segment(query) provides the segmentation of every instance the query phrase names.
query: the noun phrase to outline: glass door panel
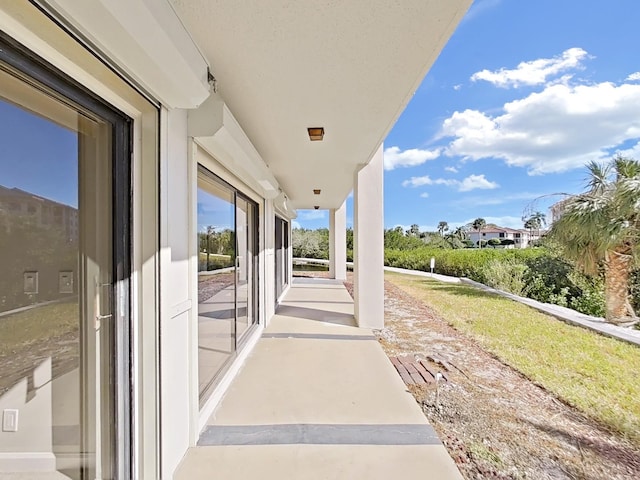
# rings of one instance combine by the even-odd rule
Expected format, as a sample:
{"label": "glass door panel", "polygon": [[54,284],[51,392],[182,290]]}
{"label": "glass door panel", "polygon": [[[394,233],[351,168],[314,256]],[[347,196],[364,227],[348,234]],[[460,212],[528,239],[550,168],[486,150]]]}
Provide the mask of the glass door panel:
{"label": "glass door panel", "polygon": [[258,266],[257,257],[258,233],[257,226],[258,206],[203,167],[199,167],[197,201],[198,283],[198,363],[200,406],[205,402],[215,385],[217,378],[234,356],[243,337],[257,321],[257,290]]}
{"label": "glass door panel", "polygon": [[254,302],[256,259],[256,233],[255,228],[256,208],[255,204],[238,195],[236,202],[236,236],[237,240],[236,275],[236,331],[239,339],[255,321]]}
{"label": "glass door panel", "polygon": [[275,298],[277,303],[288,282],[288,222],[277,216],[275,218]]}
{"label": "glass door panel", "polygon": [[197,213],[199,254],[198,265],[198,365],[200,401],[206,400],[216,376],[230,357],[235,352],[236,282],[236,271],[235,192],[209,176],[199,175],[197,198]]}
{"label": "glass door panel", "polygon": [[116,465],[116,391],[115,366],[116,362],[113,284],[114,253],[113,164],[114,129],[112,124],[0,62],[0,186],[0,262],[3,272],[0,281],[0,411],[15,417],[12,428],[0,432],[0,452],[4,457],[32,455],[31,466],[36,470],[56,472],[72,479],[114,478]]}

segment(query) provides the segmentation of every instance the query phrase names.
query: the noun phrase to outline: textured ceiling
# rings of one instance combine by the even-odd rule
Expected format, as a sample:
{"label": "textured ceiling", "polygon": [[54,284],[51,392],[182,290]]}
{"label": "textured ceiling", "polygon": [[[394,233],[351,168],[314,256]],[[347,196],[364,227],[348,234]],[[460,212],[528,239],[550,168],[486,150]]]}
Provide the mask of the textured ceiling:
{"label": "textured ceiling", "polygon": [[[359,164],[366,164],[393,125],[466,11],[472,0],[408,0],[264,1],[171,0],[178,14],[211,64],[222,97],[291,200],[294,208],[338,208],[353,187],[353,176]],[[307,127],[324,126],[325,136],[323,142],[309,142]],[[315,187],[322,190],[320,197],[313,194]]]}

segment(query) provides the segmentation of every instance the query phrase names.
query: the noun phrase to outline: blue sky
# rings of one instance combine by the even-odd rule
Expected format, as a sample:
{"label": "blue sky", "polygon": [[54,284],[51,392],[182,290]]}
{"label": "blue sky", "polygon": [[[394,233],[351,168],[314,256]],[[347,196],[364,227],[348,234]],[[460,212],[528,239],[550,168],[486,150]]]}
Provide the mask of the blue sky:
{"label": "blue sky", "polygon": [[18,188],[73,207],[78,207],[77,134],[48,120],[33,114],[4,101],[0,100],[0,172],[0,185],[10,188]]}
{"label": "blue sky", "polygon": [[[479,217],[502,226],[522,228],[522,214],[530,207],[545,212],[554,199],[543,196],[561,192],[574,193],[582,191],[586,174],[583,166],[592,160],[605,161],[618,152],[640,160],[640,55],[637,48],[637,25],[640,18],[640,3],[636,0],[535,0],[476,0],[435,63],[385,141],[385,228],[418,224],[422,230],[435,230],[439,221],[447,221],[451,227],[465,224]],[[328,225],[327,211],[300,211],[296,223],[308,229]],[[348,200],[348,218],[352,216],[352,205]]]}

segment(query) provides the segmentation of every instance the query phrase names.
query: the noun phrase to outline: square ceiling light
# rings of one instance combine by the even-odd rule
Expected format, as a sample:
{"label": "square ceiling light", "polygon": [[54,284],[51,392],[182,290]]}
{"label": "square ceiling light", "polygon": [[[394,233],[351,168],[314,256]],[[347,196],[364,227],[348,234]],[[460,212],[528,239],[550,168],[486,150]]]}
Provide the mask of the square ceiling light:
{"label": "square ceiling light", "polygon": [[321,191],[321,189],[314,189],[313,191],[314,195],[320,195]]}
{"label": "square ceiling light", "polygon": [[311,141],[322,141],[324,136],[324,128],[322,127],[310,127],[306,130],[308,130],[308,134]]}

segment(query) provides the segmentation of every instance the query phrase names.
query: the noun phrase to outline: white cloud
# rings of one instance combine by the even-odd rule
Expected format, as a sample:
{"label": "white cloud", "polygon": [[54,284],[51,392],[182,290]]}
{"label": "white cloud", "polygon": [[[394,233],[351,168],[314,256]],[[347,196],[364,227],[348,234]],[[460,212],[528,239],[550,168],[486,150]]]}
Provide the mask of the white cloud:
{"label": "white cloud", "polygon": [[471,175],[460,182],[458,189],[461,192],[472,191],[470,190],[481,189],[485,190],[488,189],[494,189],[500,186],[495,182],[490,181],[486,179],[484,174],[481,175]]}
{"label": "white cloud", "polygon": [[322,219],[326,218],[326,210],[298,210],[298,216],[297,218],[303,221]]}
{"label": "white cloud", "polygon": [[421,165],[427,161],[435,159],[440,156],[441,150],[439,149],[434,150],[412,149],[401,151],[399,147],[394,146],[384,149],[384,170],[392,170],[398,167],[409,167]]}
{"label": "white cloud", "polygon": [[495,116],[475,110],[456,112],[443,122],[440,137],[453,137],[444,153],[450,156],[460,156],[465,160],[475,160],[493,157],[503,159],[507,165],[527,168],[530,175],[561,172],[580,167],[592,160],[600,161],[610,158],[610,152],[628,141],[640,138],[640,117],[637,113],[637,107],[640,103],[640,85],[628,84],[617,85],[607,82],[599,84],[571,86],[563,84],[548,85],[541,91],[503,105],[503,114]]}
{"label": "white cloud", "polygon": [[449,185],[447,186],[455,185],[459,183],[457,180],[441,179],[432,179],[428,176],[423,176],[419,177],[411,177],[410,179],[403,181],[402,186],[405,187],[416,187],[428,185]]}
{"label": "white cloud", "polygon": [[521,63],[514,69],[508,69],[502,68],[496,71],[492,71],[485,69],[475,73],[471,77],[472,81],[484,80],[497,86],[505,88],[510,87],[518,87],[524,85],[536,85],[545,84],[548,78],[556,75],[564,71],[581,68],[581,63],[588,55],[586,51],[580,48],[570,48],[558,56],[551,58],[543,58]]}
{"label": "white cloud", "polygon": [[640,142],[638,142],[630,148],[622,150],[617,151],[616,154],[618,154],[624,157],[629,158],[640,160]]}
{"label": "white cloud", "polygon": [[482,206],[490,206],[514,203],[520,201],[529,201],[539,199],[547,194],[544,193],[523,192],[519,193],[494,196],[490,196],[482,195],[484,196],[464,197],[451,203],[452,205],[463,206],[467,205]]}
{"label": "white cloud", "polygon": [[456,84],[458,85],[454,85],[453,88],[455,91],[459,91],[462,87],[462,85],[460,84]]}
{"label": "white cloud", "polygon": [[640,72],[636,72],[627,76],[626,81],[640,81]]}
{"label": "white cloud", "polygon": [[292,220],[292,228],[297,229],[303,228],[301,226],[301,225],[298,221],[294,220]]}
{"label": "white cloud", "polygon": [[429,197],[429,193],[428,192],[424,192],[420,194],[420,197],[423,198],[427,198]]}
{"label": "white cloud", "polygon": [[[487,224],[494,224],[502,227],[506,227],[510,228],[519,229],[523,228],[523,223],[521,217],[510,216],[494,217],[483,217]],[[474,222],[475,218],[469,221],[468,223]]]}
{"label": "white cloud", "polygon": [[457,187],[458,191],[463,192],[479,189],[494,189],[500,187],[497,183],[487,180],[484,174],[479,175],[470,175],[461,181],[453,179],[433,179],[428,176],[412,177],[402,183],[402,187],[416,187],[428,185],[441,185]]}
{"label": "white cloud", "polygon": [[445,167],[445,171],[453,173],[458,173],[458,169],[456,167],[452,166]]}

